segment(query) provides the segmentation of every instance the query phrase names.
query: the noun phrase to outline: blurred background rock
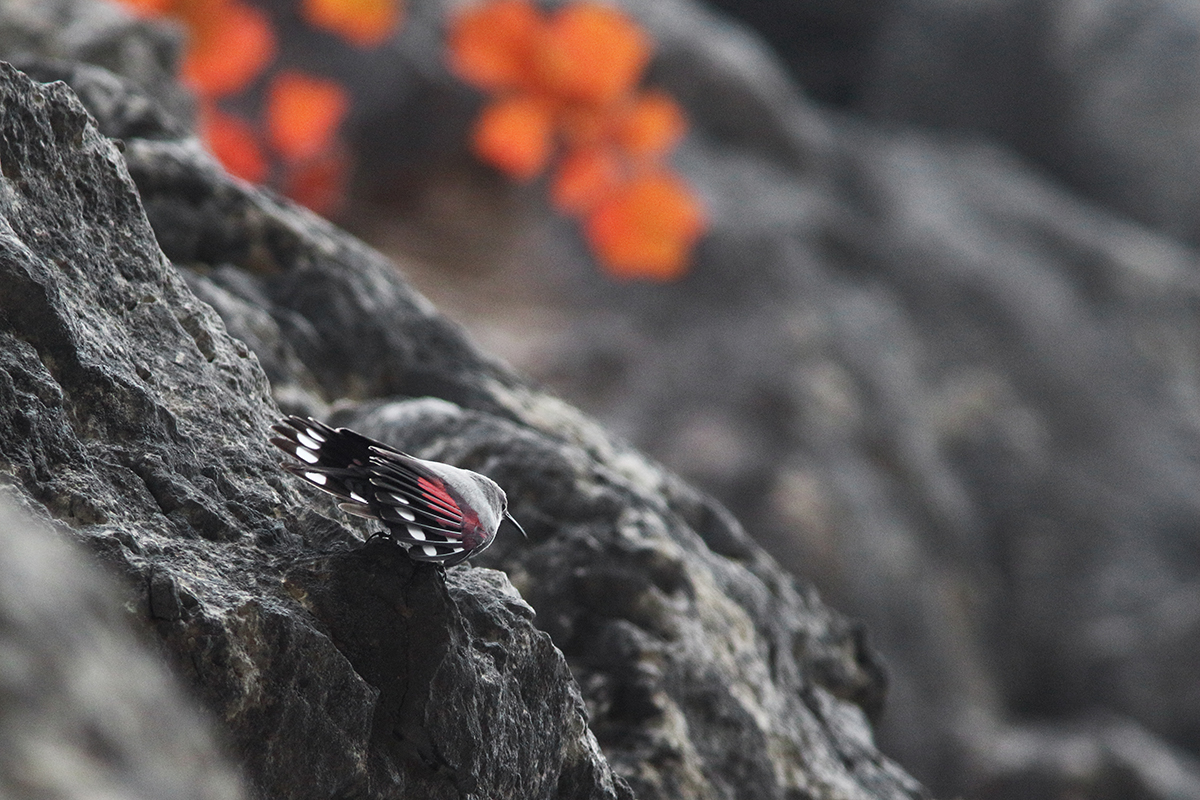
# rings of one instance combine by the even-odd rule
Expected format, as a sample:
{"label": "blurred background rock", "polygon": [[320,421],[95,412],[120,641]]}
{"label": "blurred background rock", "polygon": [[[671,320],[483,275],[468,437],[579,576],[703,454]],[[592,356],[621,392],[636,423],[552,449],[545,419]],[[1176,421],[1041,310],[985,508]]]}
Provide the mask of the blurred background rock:
{"label": "blurred background rock", "polygon": [[[352,100],[341,133],[351,177],[330,212],[338,222],[393,257],[428,296],[480,342],[718,498],[791,570],[816,584],[831,604],[862,619],[888,665],[892,685],[880,727],[881,747],[939,794],[994,798],[1200,797],[1200,276],[1196,251],[1200,198],[1200,5],[1174,0],[760,0],[631,0],[622,5],[656,43],[646,81],[681,103],[691,124],[672,161],[705,205],[709,226],[682,278],[666,283],[615,281],[592,257],[575,224],[553,211],[545,178],[516,184],[472,156],[468,133],[484,99],[447,68],[445,33],[458,2],[411,0],[396,34],[366,49],[308,25],[290,2],[265,3],[277,35],[275,65],[312,71],[343,85]],[[256,109],[265,91],[261,79],[237,101]],[[97,47],[97,60],[126,58]]]}

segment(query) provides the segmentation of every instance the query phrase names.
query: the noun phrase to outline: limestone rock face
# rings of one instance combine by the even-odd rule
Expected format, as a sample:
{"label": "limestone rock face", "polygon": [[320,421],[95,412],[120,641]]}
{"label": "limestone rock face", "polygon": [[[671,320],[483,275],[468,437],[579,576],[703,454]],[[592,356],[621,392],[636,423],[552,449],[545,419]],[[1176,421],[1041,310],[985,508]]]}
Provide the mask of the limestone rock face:
{"label": "limestone rock face", "polygon": [[[262,797],[893,798],[925,796],[920,786],[874,748],[868,716],[880,708],[884,683],[861,633],[778,567],[725,510],[567,406],[529,387],[504,365],[483,355],[406,283],[389,261],[317,218],[230,179],[141,94],[105,72],[30,59],[24,66],[37,76],[68,78],[99,118],[95,124],[64,83],[41,84],[6,65],[0,75],[0,468],[23,502],[72,532],[120,576],[125,607],[221,726],[253,792]],[[478,564],[445,570],[414,563],[337,512],[332,503],[281,471],[266,437],[280,407],[350,425],[418,454],[486,472],[502,484],[531,539],[499,541]],[[122,151],[101,132],[123,135]]]}

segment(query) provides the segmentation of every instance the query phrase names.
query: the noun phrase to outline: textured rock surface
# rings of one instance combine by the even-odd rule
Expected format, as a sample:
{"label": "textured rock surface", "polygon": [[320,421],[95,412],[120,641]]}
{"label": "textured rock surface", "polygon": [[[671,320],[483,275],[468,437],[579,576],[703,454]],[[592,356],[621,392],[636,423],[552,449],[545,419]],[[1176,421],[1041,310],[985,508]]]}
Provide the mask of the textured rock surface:
{"label": "textured rock surface", "polygon": [[182,688],[145,644],[135,638],[111,580],[67,543],[67,533],[33,517],[33,508],[23,509],[15,487],[0,484],[0,680],[0,795],[9,798],[42,797],[79,798],[170,798],[202,800],[234,800],[248,796],[214,743],[212,719],[203,718],[183,697]]}
{"label": "textured rock surface", "polygon": [[[402,40],[359,61],[324,59],[358,94],[354,122],[373,193],[403,196],[405,216],[371,232],[456,271],[427,271],[429,289],[488,343],[724,502],[784,563],[866,622],[889,667],[891,689],[880,723],[886,750],[951,796],[1198,798],[1199,488],[1200,332],[1195,235],[1195,6],[1166,0],[749,3],[738,11],[771,34],[798,20],[827,27],[779,61],[748,31],[683,0],[627,1],[661,43],[652,76],[686,102],[694,126],[677,163],[704,193],[715,223],[690,277],[671,287],[613,286],[595,274],[570,228],[553,220],[538,195],[461,168],[472,97],[442,66],[444,2],[412,0]],[[126,138],[128,162],[160,242],[196,295],[258,356],[276,398],[289,409],[336,413],[405,445],[490,471],[511,489],[534,546],[501,541],[486,563],[503,566],[567,657],[609,761],[645,796],[701,785],[716,795],[729,783],[771,797],[763,753],[778,753],[822,722],[843,756],[862,742],[856,707],[876,712],[881,684],[860,632],[793,590],[718,508],[480,355],[369,252],[225,180],[176,135],[179,127],[123,82],[74,64],[40,64],[39,75],[71,79],[109,134]],[[6,19],[6,39],[68,61],[98,58],[175,109],[156,77],[168,62],[139,44],[77,50],[76,42],[126,41],[90,4],[48,3],[61,23],[18,34],[30,12]],[[324,592],[347,563],[278,564],[284,603],[306,603],[315,643],[340,619]],[[805,748],[807,766],[832,786],[892,770],[865,750],[830,770],[820,748]],[[322,513],[282,527],[327,550],[350,542]],[[719,623],[747,635],[726,654],[710,647]],[[804,100],[804,91],[841,104],[837,113]],[[158,578],[155,595],[172,608],[172,585]],[[146,27],[129,24],[129,42],[144,42]],[[427,394],[455,405],[403,402]]]}
{"label": "textured rock surface", "polygon": [[[583,704],[559,651],[528,620],[533,614],[498,574],[414,569],[390,556],[331,555],[320,570],[295,564],[312,553],[301,542],[355,542],[350,531],[317,512],[277,468],[264,436],[276,412],[265,376],[246,344],[228,335],[219,317],[195,296],[159,250],[117,147],[98,134],[64,85],[40,86],[6,66],[0,76],[3,233],[0,239],[0,458],[11,481],[127,576],[133,616],[156,633],[164,651],[227,728],[233,748],[259,793],[273,797],[513,796],[518,781],[532,797],[629,797],[629,791],[614,778],[584,721]],[[290,224],[309,252],[336,259],[339,246],[330,229],[280,210],[278,224]]]}
{"label": "textured rock surface", "polygon": [[1200,107],[1200,88],[1194,78],[1200,65],[1200,5],[1176,0],[1110,0],[1084,3],[1067,0],[1002,0],[985,4],[964,4],[934,0],[901,0],[892,4],[888,19],[879,28],[872,67],[865,71],[861,92],[863,108],[882,118],[989,135],[1001,140],[1084,195],[1131,218],[1193,244],[1200,243],[1200,194],[1196,189],[1200,172],[1200,135],[1196,122]]}
{"label": "textured rock surface", "polygon": [[[768,34],[798,17],[832,19],[830,27],[871,39],[825,45],[877,50],[877,60],[848,73],[835,55],[824,65],[853,83],[836,114],[810,102],[789,78],[822,74],[792,59],[791,74],[755,37],[687,1],[647,0],[625,4],[653,29],[660,46],[653,78],[686,102],[694,128],[677,161],[708,201],[715,224],[688,279],[666,287],[616,286],[595,273],[569,229],[553,222],[535,194],[509,193],[512,251],[476,255],[476,294],[436,272],[424,284],[442,307],[509,352],[521,366],[726,503],[754,536],[837,605],[865,619],[888,664],[892,687],[881,727],[883,748],[947,794],[1075,791],[1099,798],[1112,775],[1123,774],[1150,797],[1175,796],[1146,777],[1157,763],[1193,766],[1198,753],[1200,529],[1200,335],[1195,220],[1195,82],[1196,4],[1146,1],[862,4],[857,2],[743,3]],[[425,206],[443,204],[478,227],[498,202],[484,191],[435,176]],[[454,98],[449,77],[430,69],[426,97]],[[377,237],[409,251],[431,252],[384,229]],[[457,252],[442,261],[470,278]],[[462,214],[463,196],[476,199],[476,215]],[[1090,757],[1070,761],[1083,742]]]}
{"label": "textured rock surface", "polygon": [[1197,214],[1200,141],[1196,123],[1200,94],[1194,76],[1200,63],[1200,7],[1185,0],[995,0],[985,3],[959,3],[948,0],[799,0],[792,2],[717,0],[713,3],[757,29],[808,95],[892,126],[898,123],[998,140],[1080,194],[1137,221],[1195,244],[1198,240]]}
{"label": "textured rock surface", "polygon": [[[880,708],[883,681],[861,633],[784,573],[721,508],[560,402],[528,389],[505,367],[481,355],[378,255],[318,220],[226,178],[192,142],[178,139],[131,86],[92,70],[25,61],[34,74],[69,78],[101,118],[99,130],[125,136],[124,157],[96,131],[63,85],[38,86],[7,67],[0,75],[3,236],[0,260],[0,460],[22,493],[68,525],[128,578],[128,605],[223,724],[255,790],[270,797],[568,797],[641,798],[923,797],[921,787],[873,747],[867,714]],[[538,617],[501,574],[487,569],[416,567],[381,542],[359,547],[361,532],[279,470],[264,440],[275,409],[271,391],[287,409],[333,415],[414,452],[485,471],[503,484],[532,541],[500,541],[482,564],[504,567]]]}

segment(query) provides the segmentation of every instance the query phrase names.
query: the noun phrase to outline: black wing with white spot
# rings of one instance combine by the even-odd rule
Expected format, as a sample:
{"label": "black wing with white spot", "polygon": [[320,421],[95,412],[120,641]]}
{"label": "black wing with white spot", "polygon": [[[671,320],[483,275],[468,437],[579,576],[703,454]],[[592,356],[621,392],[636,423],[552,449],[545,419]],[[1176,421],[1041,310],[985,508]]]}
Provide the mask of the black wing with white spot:
{"label": "black wing with white spot", "polygon": [[453,565],[465,559],[477,548],[474,535],[478,520],[469,510],[465,513],[452,488],[417,459],[375,440],[344,428],[334,429],[315,420],[290,415],[272,428],[279,434],[270,441],[297,460],[281,464],[286,470],[337,497],[343,511],[382,522],[387,527],[389,537],[404,546],[412,559]]}

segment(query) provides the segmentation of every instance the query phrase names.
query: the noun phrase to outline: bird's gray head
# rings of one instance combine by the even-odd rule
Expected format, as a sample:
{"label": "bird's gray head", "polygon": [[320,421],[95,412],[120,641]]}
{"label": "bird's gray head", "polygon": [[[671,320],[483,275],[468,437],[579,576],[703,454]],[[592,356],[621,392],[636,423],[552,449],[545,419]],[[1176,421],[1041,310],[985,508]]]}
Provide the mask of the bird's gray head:
{"label": "bird's gray head", "polygon": [[506,521],[512,524],[526,539],[527,535],[522,526],[509,514],[507,497],[504,491],[493,481],[485,476],[476,474],[480,487],[486,496],[490,508],[498,509],[499,515],[495,522],[495,526],[492,530],[498,531],[499,527]]}

